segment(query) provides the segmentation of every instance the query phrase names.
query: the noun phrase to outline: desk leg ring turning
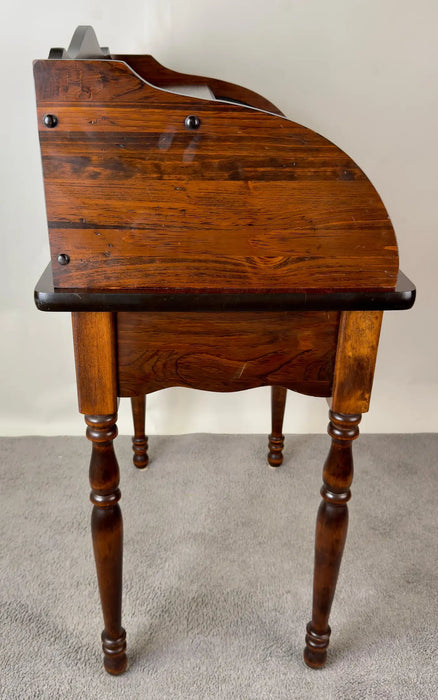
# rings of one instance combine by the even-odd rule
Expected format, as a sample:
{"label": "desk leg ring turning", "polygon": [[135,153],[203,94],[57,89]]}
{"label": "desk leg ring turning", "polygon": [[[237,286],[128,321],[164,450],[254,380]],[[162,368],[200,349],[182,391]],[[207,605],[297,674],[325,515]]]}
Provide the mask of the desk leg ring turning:
{"label": "desk leg ring turning", "polygon": [[271,386],[271,412],[272,430],[268,441],[269,450],[267,458],[270,466],[275,468],[281,465],[283,461],[284,435],[282,433],[287,391],[286,388],[279,386]]}
{"label": "desk leg ring turning", "polygon": [[149,462],[148,451],[148,439],[145,433],[145,423],[146,401],[145,395],[131,397],[131,402],[134,426],[134,435],[132,439],[132,448],[134,453],[133,460],[134,465],[139,469],[143,470],[147,468]]}
{"label": "desk leg ring turning", "polygon": [[319,508],[316,526],[315,557],[312,619],[307,626],[306,645],[304,652],[304,659],[307,665],[313,668],[320,668],[325,664],[331,631],[328,623],[347,533],[348,521],[348,508],[347,503],[351,496],[350,489],[353,473],[352,441],[358,437],[359,431],[358,425],[361,419],[361,414],[347,415],[329,411],[330,420],[328,432],[332,439],[330,450],[324,466],[323,475],[323,485],[321,489],[322,501]]}
{"label": "desk leg ring turning", "polygon": [[90,499],[93,505],[91,525],[94,553],[105,628],[102,634],[102,643],[104,654],[104,667],[110,674],[117,675],[123,673],[127,666],[126,643],[126,634],[121,625],[123,531],[122,515],[118,502],[120,498],[119,481],[119,469],[112,442],[117,435],[116,419],[118,414],[85,416],[87,427],[87,437],[92,443],[92,452],[90,464],[90,482],[91,490]]}

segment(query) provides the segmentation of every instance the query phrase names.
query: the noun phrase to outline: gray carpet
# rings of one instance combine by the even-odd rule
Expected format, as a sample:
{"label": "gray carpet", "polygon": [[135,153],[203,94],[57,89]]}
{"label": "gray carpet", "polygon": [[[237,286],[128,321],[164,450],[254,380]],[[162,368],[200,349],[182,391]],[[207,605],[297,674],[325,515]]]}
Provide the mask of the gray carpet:
{"label": "gray carpet", "polygon": [[409,699],[438,697],[437,635],[438,626],[437,477],[438,435],[361,436],[355,444],[356,468],[348,539],[331,620],[333,632],[327,667],[321,671],[310,671],[301,660],[305,627],[310,615],[314,525],[319,499],[321,468],[330,441],[327,436],[290,436],[287,441],[285,464],[277,471],[265,467],[265,436],[193,435],[150,439],[151,468],[141,473],[131,465],[130,438],[118,437],[116,447],[121,467],[122,507],[125,522],[124,623],[127,630],[130,667],[123,677],[110,677],[102,670],[99,637],[102,626],[89,533],[88,470],[89,442],[80,438],[4,438],[0,440],[1,614],[0,698],[8,700],[42,699],[230,699]]}

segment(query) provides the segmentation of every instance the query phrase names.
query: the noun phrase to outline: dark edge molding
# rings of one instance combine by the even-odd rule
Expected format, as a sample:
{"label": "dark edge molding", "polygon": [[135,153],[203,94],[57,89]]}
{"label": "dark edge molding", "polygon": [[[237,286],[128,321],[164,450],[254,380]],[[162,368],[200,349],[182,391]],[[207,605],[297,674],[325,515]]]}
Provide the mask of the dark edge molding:
{"label": "dark edge molding", "polygon": [[109,312],[126,311],[205,311],[212,312],[235,311],[306,311],[363,310],[403,310],[411,308],[415,302],[416,292],[415,286],[400,270],[395,290],[314,292],[274,293],[230,293],[154,292],[138,290],[118,290],[54,289],[50,262],[37,284],[34,292],[35,304],[39,310],[48,312],[83,311],[105,311]]}

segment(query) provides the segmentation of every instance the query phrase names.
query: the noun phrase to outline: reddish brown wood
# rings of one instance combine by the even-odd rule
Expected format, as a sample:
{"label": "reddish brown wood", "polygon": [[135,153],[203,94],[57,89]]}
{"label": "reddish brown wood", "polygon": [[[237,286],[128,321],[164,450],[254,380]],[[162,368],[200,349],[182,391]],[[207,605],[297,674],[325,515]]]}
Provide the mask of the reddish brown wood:
{"label": "reddish brown wood", "polygon": [[[393,228],[381,200],[361,170],[345,153],[316,133],[282,117],[245,107],[186,97],[159,90],[141,80],[125,63],[110,60],[94,61],[51,60],[35,62],[37,100],[54,280],[57,287],[124,288],[290,292],[299,289],[394,289],[399,265]],[[202,122],[196,132],[184,128],[186,115],[195,113]],[[42,120],[46,113],[57,114],[57,128],[47,129]],[[61,253],[69,256],[70,264],[60,265],[56,260]]]}
{"label": "reddish brown wood", "polygon": [[339,340],[336,361],[335,378],[333,390],[333,409],[341,413],[364,413],[368,411],[372,387],[383,313],[382,311],[350,311],[342,313],[339,331]]}
{"label": "reddish brown wood", "polygon": [[[397,246],[391,223],[378,194],[359,167],[337,147],[314,132],[282,117],[273,105],[253,92],[223,82],[170,72],[148,56],[119,56],[131,65],[115,60],[52,60],[35,62],[35,77],[54,284],[75,309],[79,298],[81,311],[72,314],[80,411],[86,413],[87,435],[93,444],[90,471],[93,541],[105,627],[103,638],[106,670],[121,674],[127,665],[125,633],[121,625],[122,555],[122,521],[119,505],[119,472],[114,450],[117,395],[133,397],[135,465],[147,465],[147,439],[144,432],[145,394],[169,386],[185,386],[216,391],[233,391],[264,385],[272,385],[272,427],[268,460],[273,466],[282,463],[282,426],[287,388],[316,396],[333,396],[329,428],[332,443],[323,474],[322,502],[317,518],[313,610],[307,631],[305,661],[316,669],[324,664],[330,635],[329,618],[346,536],[353,465],[352,450],[362,412],[368,410],[383,306],[391,303],[398,272]],[[159,88],[178,83],[198,85],[204,81],[220,97],[278,112],[271,114],[248,107],[176,95]],[[196,114],[201,124],[195,131],[185,127],[185,117]],[[47,308],[60,303],[55,293],[45,296]],[[141,301],[129,306],[140,289]],[[345,311],[352,308],[380,311]]]}
{"label": "reddish brown wood", "polygon": [[315,668],[323,666],[326,660],[330,634],[328,622],[347,532],[348,520],[347,502],[350,497],[350,487],[353,475],[352,441],[359,435],[358,426],[362,412],[368,411],[382,317],[382,311],[349,311],[341,314],[337,347],[333,391],[328,432],[332,439],[332,445],[324,468],[322,493],[323,499],[318,513],[316,532],[313,607],[312,620],[307,627],[306,646],[304,657],[307,664]]}
{"label": "reddish brown wood", "polygon": [[72,319],[79,411],[84,414],[103,413],[115,413],[117,409],[117,386],[115,350],[114,314],[103,312],[73,312]]}
{"label": "reddish brown wood", "polygon": [[267,459],[271,467],[277,467],[281,465],[283,461],[284,436],[282,433],[287,390],[287,388],[274,385],[271,389],[271,410],[272,430],[269,436],[269,451]]}
{"label": "reddish brown wood", "polygon": [[347,503],[350,498],[350,490],[353,474],[352,442],[359,434],[358,425],[362,415],[343,415],[330,411],[330,420],[328,431],[332,439],[330,451],[324,466],[321,494],[323,498],[317,516],[315,551],[315,561],[312,621],[307,625],[306,645],[304,656],[306,664],[313,668],[320,668],[325,664],[331,631],[328,622],[334,595],[347,532],[348,520],[348,510]]}
{"label": "reddish brown wood", "polygon": [[195,86],[206,85],[211,91],[217,100],[229,100],[241,102],[256,108],[282,115],[281,111],[271,102],[257,93],[244,87],[213,78],[181,73],[165,67],[149,55],[139,55],[113,54],[112,59],[126,62],[136,73],[152,85],[166,89],[171,89],[176,86],[181,85],[187,86],[191,85]]}
{"label": "reddish brown wood", "polygon": [[228,313],[148,313],[117,313],[117,351],[119,396],[134,396],[172,386],[183,386],[215,391],[234,391],[265,385],[278,385],[316,396],[329,396],[331,392],[339,317],[338,312]]}
{"label": "reddish brown wood", "polygon": [[144,394],[131,397],[131,401],[134,426],[134,435],[132,439],[132,445],[134,453],[133,462],[136,467],[140,469],[146,469],[149,462],[148,451],[148,439],[145,433],[145,422],[146,398]]}
{"label": "reddish brown wood", "polygon": [[119,481],[119,470],[113,447],[113,441],[117,434],[116,422],[117,415],[85,415],[88,439],[92,441],[92,452],[90,466],[91,501],[93,505],[91,524],[95,560],[105,627],[102,636],[105,669],[110,673],[116,675],[122,673],[127,668],[126,643],[126,634],[121,625],[123,528],[121,512],[118,503],[120,498]]}

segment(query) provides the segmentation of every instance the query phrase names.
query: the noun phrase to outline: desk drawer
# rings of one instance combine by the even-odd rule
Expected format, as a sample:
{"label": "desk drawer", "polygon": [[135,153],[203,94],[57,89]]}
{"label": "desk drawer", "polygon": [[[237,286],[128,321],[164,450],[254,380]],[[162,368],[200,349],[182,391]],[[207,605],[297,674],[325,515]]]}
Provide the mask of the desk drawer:
{"label": "desk drawer", "polygon": [[182,386],[213,391],[236,391],[266,385],[280,385],[301,393],[319,396],[331,396],[339,319],[339,312],[244,312],[207,313],[201,312],[173,313],[121,312],[117,314],[117,344],[119,396],[128,396],[146,394],[166,387]]}

